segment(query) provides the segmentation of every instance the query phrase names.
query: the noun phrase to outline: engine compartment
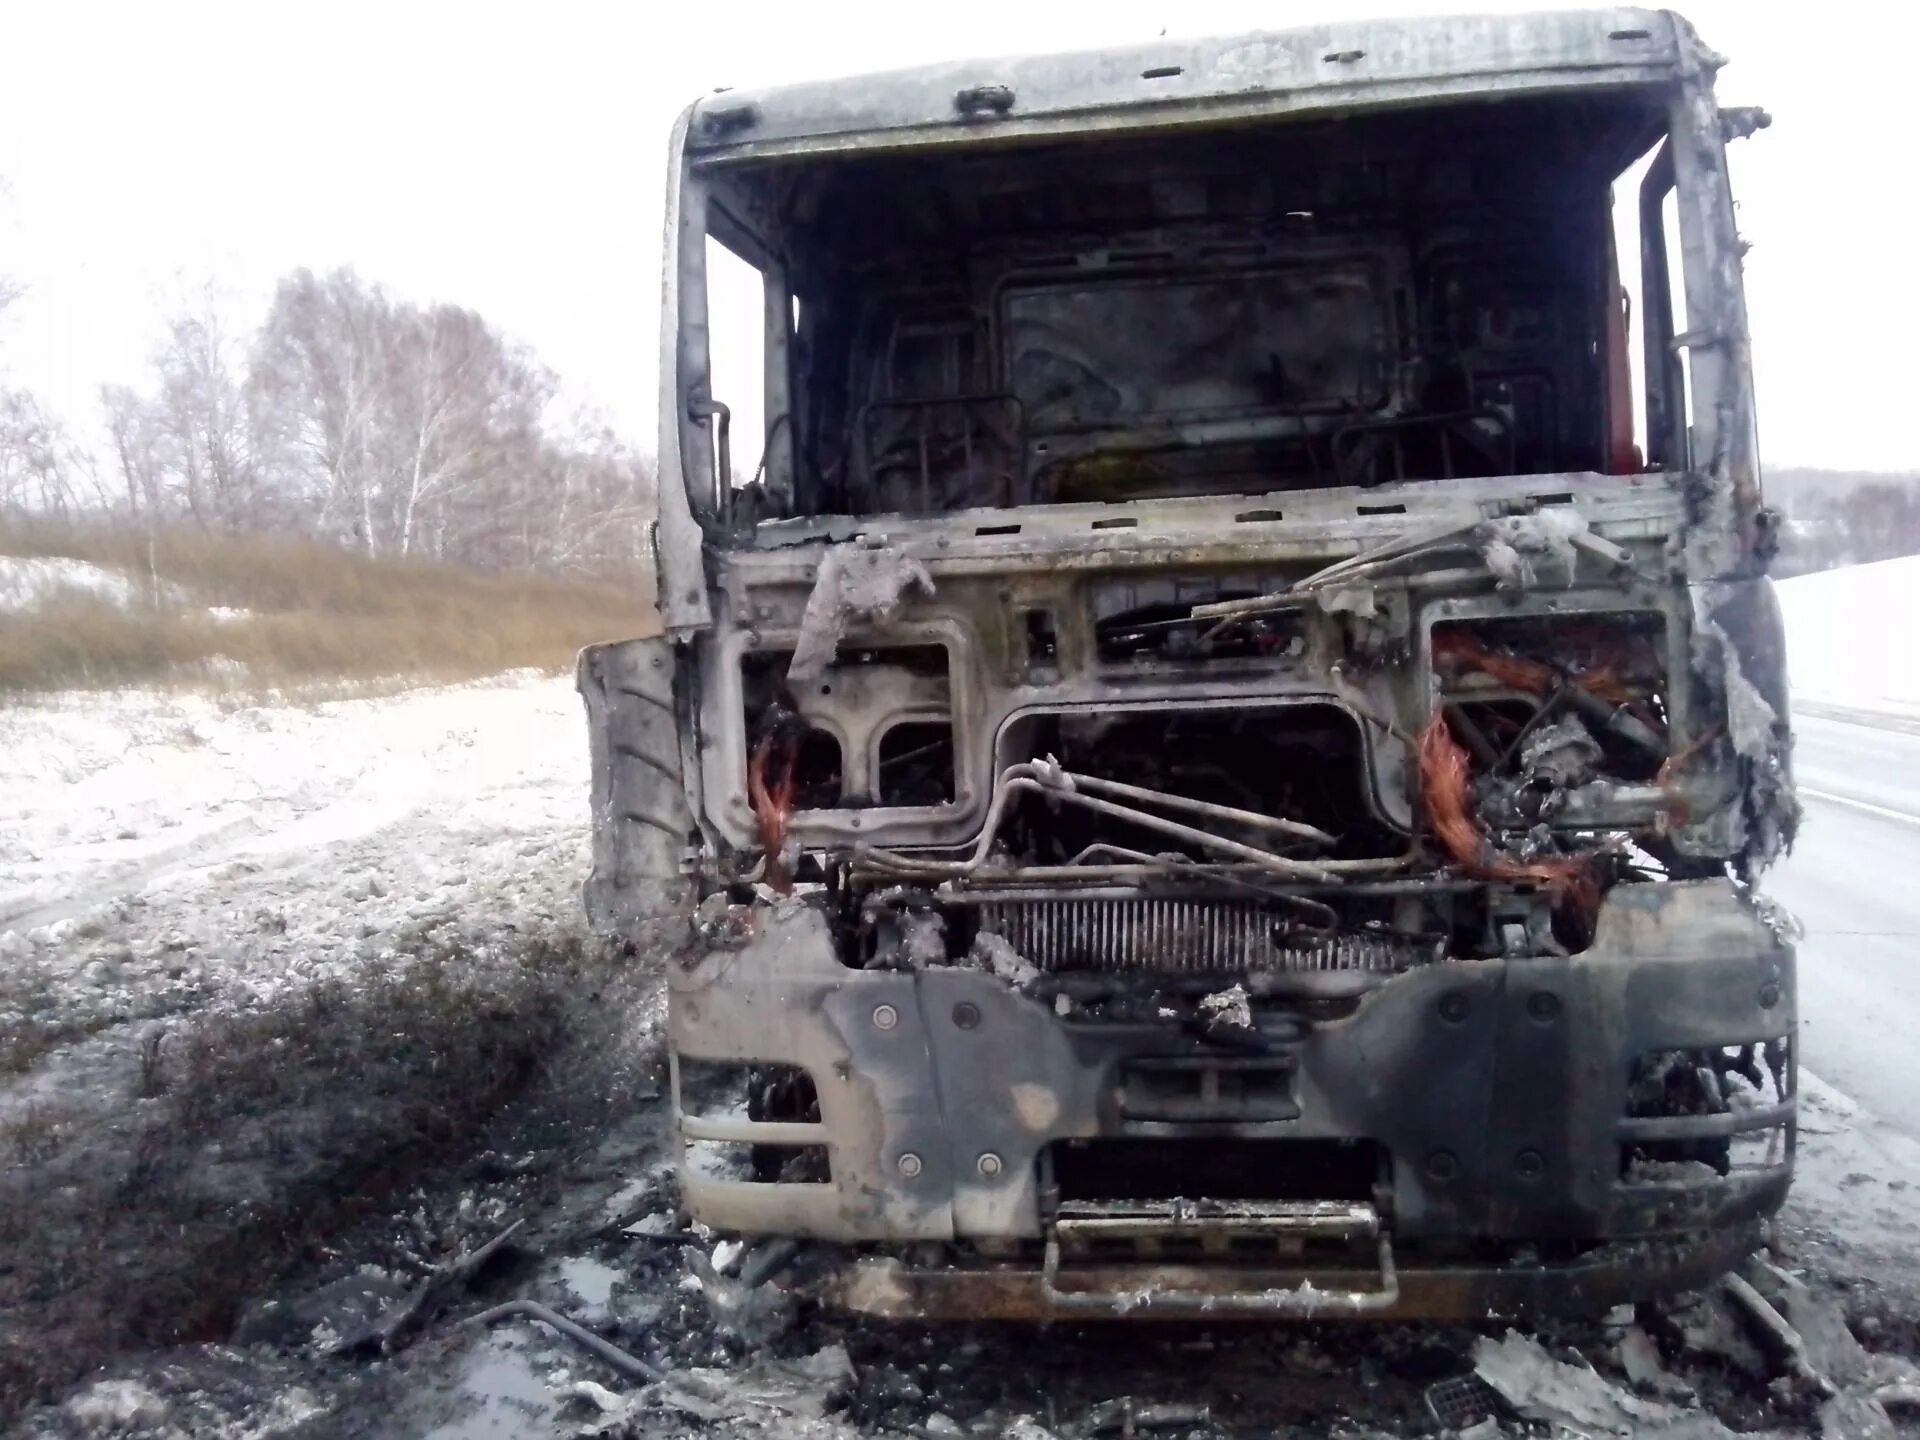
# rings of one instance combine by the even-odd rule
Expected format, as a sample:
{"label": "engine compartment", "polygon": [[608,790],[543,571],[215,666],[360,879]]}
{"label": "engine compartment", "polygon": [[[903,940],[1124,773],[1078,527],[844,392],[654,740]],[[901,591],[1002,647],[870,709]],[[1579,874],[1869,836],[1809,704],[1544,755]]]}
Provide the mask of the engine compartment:
{"label": "engine compartment", "polygon": [[708,887],[716,905],[795,891],[828,910],[844,964],[877,969],[982,968],[1077,1015],[1182,1017],[1217,1035],[1231,1027],[1195,1007],[1238,987],[1253,1017],[1292,1002],[1336,1007],[1389,976],[1439,961],[1582,952],[1612,888],[1718,874],[1743,848],[1742,758],[1700,679],[1697,619],[1660,567],[1682,498],[1666,486],[1586,475],[1578,506],[1544,482],[1484,480],[1407,506],[1412,487],[1315,497],[1324,514],[1344,503],[1354,535],[1342,560],[1302,559],[1289,522],[1233,520],[1221,542],[1194,524],[1130,527],[1126,538],[1065,567],[1072,511],[1032,538],[967,534],[965,515],[905,543],[845,542],[868,566],[925,575],[876,613],[821,605],[839,583],[832,563],[774,549],[737,560],[740,626],[708,671],[706,794],[727,855]]}

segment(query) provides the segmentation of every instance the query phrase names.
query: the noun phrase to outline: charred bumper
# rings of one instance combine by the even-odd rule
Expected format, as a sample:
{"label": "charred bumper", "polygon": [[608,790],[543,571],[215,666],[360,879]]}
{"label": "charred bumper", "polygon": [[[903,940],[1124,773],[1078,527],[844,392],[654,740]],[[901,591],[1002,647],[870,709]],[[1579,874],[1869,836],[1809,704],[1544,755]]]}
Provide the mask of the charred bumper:
{"label": "charred bumper", "polygon": [[[687,1210],[715,1229],[884,1247],[943,1242],[943,1263],[923,1268],[855,1249],[825,1286],[841,1302],[882,1313],[1035,1315],[1135,1309],[1071,1298],[1129,1293],[1177,1296],[1176,1309],[1260,1312],[1243,1297],[1296,1289],[1347,1297],[1321,1312],[1443,1316],[1603,1305],[1700,1282],[1739,1260],[1787,1193],[1794,1145],[1793,954],[1739,890],[1716,880],[1616,887],[1604,904],[1592,946],[1579,955],[1433,963],[1382,979],[1335,1015],[1297,1017],[1250,1057],[1162,1025],[1078,1022],[986,973],[954,968],[878,974],[841,965],[823,916],[801,903],[757,909],[736,942],[701,946],[674,970],[670,1014]],[[1256,1254],[1187,1217],[1197,1249],[1170,1253],[1149,1224],[1136,1251],[1060,1252],[1067,1214],[1160,1213],[1232,1189],[1224,1214],[1269,1216]],[[689,1077],[709,1067],[805,1074],[810,1100],[803,1114],[719,1113],[704,1105]],[[1372,1216],[1349,1254],[1287,1228],[1318,1203]],[[816,1157],[815,1166],[727,1167],[710,1151]]]}

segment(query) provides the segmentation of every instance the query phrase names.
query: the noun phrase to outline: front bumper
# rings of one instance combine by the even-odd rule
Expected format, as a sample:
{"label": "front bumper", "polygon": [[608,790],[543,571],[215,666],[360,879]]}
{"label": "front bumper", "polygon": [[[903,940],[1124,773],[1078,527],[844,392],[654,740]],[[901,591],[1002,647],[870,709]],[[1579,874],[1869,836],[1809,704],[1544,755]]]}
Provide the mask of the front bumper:
{"label": "front bumper", "polygon": [[[1793,954],[1728,881],[1616,886],[1601,912],[1594,943],[1580,956],[1438,963],[1388,978],[1339,1019],[1309,1024],[1278,1046],[1288,1066],[1292,1114],[1256,1127],[1275,1140],[1369,1142],[1389,1161],[1374,1199],[1400,1265],[1393,1315],[1461,1315],[1522,1308],[1596,1306],[1701,1282],[1740,1259],[1788,1190],[1794,1135],[1791,1058],[1784,1099],[1721,1114],[1630,1117],[1629,1084],[1641,1056],[1774,1040],[1794,1033]],[[1118,1102],[1118,1078],[1128,1063],[1198,1044],[1169,1027],[1075,1022],[980,971],[933,968],[914,973],[851,971],[837,961],[824,917],[800,902],[755,909],[751,932],[737,945],[698,949],[672,970],[670,1016],[680,1130],[687,1143],[825,1147],[831,1178],[822,1183],[757,1183],[682,1165],[683,1202],[692,1218],[723,1231],[854,1243],[962,1242],[959,1254],[1033,1252],[1050,1237],[1039,1158],[1051,1144],[1139,1133]],[[826,1287],[843,1304],[895,1314],[1045,1314],[1059,1291],[1028,1259],[916,1270],[869,1256]],[[686,1113],[681,1060],[800,1066],[818,1090],[819,1121],[766,1122]],[[1762,1164],[1718,1173],[1700,1165],[1653,1167],[1628,1177],[1634,1148],[1734,1135],[1772,1137]],[[1203,1264],[1165,1287],[1182,1295],[1312,1279],[1316,1271]],[[1139,1283],[1136,1267],[1076,1271],[1075,1288]],[[1246,1132],[1183,1124],[1187,1137]]]}

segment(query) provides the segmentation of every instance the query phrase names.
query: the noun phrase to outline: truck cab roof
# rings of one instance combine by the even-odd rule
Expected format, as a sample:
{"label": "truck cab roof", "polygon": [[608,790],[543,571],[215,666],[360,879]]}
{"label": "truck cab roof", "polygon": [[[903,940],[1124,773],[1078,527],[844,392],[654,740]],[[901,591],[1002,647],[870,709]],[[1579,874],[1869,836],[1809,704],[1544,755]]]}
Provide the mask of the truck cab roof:
{"label": "truck cab roof", "polygon": [[948,62],[860,77],[715,93],[696,102],[690,112],[686,146],[692,158],[710,161],[754,160],[835,151],[1008,142],[1103,129],[1226,123],[1254,116],[1429,102],[1459,97],[1650,85],[1722,63],[1681,16],[1669,11],[1609,8],[1562,12],[1334,23],[1208,39],[1171,39],[1064,54]]}

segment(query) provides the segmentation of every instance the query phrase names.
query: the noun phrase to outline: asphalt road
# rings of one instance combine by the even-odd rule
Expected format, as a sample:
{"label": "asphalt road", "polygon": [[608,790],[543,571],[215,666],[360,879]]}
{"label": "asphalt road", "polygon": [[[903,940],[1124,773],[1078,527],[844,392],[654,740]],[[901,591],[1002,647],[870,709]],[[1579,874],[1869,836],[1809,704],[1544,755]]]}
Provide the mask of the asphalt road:
{"label": "asphalt road", "polygon": [[1850,1095],[1894,1127],[1920,1139],[1920,734],[1797,713],[1795,772],[1806,814],[1795,852],[1766,878],[1762,886],[1797,914],[1807,930],[1798,952],[1802,1063],[1817,1076]]}

